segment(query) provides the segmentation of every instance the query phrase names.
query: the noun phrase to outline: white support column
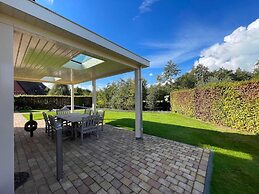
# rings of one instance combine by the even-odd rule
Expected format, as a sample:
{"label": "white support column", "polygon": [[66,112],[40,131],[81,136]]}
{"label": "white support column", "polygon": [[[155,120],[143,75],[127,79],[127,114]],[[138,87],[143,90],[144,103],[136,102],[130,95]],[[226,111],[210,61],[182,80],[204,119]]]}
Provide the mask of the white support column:
{"label": "white support column", "polygon": [[71,88],[71,113],[75,112],[74,111],[74,86],[72,83]]}
{"label": "white support column", "polygon": [[14,105],[13,94],[14,96],[13,89],[14,80],[13,73],[13,27],[5,24],[0,23],[0,92],[0,133],[1,131],[0,138],[0,193],[4,193],[13,194],[14,192],[14,138],[13,115]]}
{"label": "white support column", "polygon": [[92,80],[92,108],[94,115],[96,112],[96,80]]}
{"label": "white support column", "polygon": [[135,135],[136,139],[142,139],[143,137],[143,132],[142,115],[142,83],[141,72],[141,68],[137,68],[139,69],[135,70]]}

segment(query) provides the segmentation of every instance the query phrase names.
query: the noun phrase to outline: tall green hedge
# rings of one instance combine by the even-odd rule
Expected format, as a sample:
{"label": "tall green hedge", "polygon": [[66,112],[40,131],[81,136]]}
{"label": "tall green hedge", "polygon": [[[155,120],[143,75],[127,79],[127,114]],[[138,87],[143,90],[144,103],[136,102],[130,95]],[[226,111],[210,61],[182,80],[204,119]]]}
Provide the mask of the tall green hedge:
{"label": "tall green hedge", "polygon": [[[14,96],[14,104],[15,110],[20,110],[25,109],[29,110],[30,109],[56,109],[61,108],[65,105],[70,105],[71,101],[71,100],[70,96],[59,96],[39,95],[16,95],[18,96]],[[87,106],[87,107],[91,106],[92,102],[92,97],[84,96],[75,96],[75,105],[82,106]]]}
{"label": "tall green hedge", "polygon": [[220,83],[188,90],[180,90],[171,92],[171,111],[177,112],[206,121],[214,122],[214,123],[231,127],[237,129],[258,133],[259,131],[259,81],[253,81],[251,82],[240,82]]}

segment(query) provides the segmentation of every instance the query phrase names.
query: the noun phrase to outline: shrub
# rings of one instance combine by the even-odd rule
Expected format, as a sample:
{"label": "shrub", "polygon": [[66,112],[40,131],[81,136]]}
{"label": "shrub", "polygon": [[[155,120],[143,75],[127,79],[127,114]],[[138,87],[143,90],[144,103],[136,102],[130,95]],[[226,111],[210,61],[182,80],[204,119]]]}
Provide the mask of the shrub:
{"label": "shrub", "polygon": [[206,121],[214,122],[214,123],[231,127],[237,129],[258,133],[259,131],[259,81],[251,81],[249,82],[237,82],[225,83],[213,84],[208,86],[200,87],[193,89],[187,90],[171,91],[171,110],[177,112]]}
{"label": "shrub", "polygon": [[[17,95],[19,96],[14,96],[14,104],[15,110],[21,110],[40,109],[56,109],[61,108],[65,105],[70,105],[72,99],[68,96],[60,96],[32,95]],[[75,100],[75,105],[84,106],[91,106],[92,101],[92,97],[80,96],[76,96],[74,100]]]}

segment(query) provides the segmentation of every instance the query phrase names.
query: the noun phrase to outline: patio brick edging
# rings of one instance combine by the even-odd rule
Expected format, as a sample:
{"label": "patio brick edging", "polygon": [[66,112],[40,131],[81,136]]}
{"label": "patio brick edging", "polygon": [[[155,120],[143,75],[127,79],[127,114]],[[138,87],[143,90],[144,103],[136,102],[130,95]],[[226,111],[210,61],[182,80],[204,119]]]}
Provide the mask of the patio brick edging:
{"label": "patio brick edging", "polygon": [[211,149],[210,152],[208,163],[207,171],[206,175],[205,182],[204,194],[210,194],[211,182],[213,167],[213,163],[214,153]]}

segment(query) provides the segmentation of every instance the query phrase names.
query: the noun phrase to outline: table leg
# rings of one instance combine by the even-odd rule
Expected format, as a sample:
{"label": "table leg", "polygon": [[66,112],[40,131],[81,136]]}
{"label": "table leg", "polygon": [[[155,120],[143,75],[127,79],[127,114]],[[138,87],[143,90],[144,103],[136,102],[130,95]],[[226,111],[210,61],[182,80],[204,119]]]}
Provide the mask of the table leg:
{"label": "table leg", "polygon": [[75,121],[73,124],[72,122],[72,127],[73,131],[72,138],[74,141],[77,137],[77,130],[76,132],[78,125],[77,121],[76,123]]}

